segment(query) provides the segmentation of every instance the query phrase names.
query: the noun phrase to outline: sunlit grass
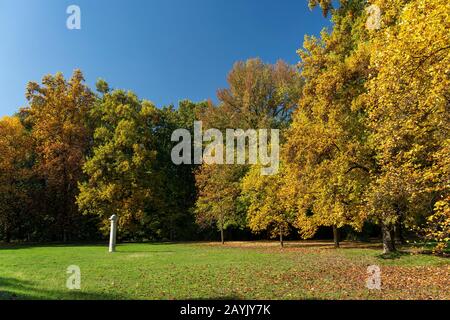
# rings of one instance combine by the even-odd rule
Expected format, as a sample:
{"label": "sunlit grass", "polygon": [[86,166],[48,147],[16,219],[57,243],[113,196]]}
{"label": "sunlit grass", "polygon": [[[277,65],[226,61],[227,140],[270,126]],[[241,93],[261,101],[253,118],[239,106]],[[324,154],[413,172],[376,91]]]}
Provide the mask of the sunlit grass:
{"label": "sunlit grass", "polygon": [[[118,246],[116,254],[109,254],[105,245],[57,245],[0,247],[0,298],[5,299],[332,299],[427,298],[450,298],[448,287],[443,284],[449,282],[450,261],[446,258],[420,254],[402,253],[390,259],[380,256],[379,246],[365,246],[360,244],[344,243],[341,249],[333,249],[330,243],[303,242],[287,243],[284,249],[280,249],[275,242],[250,242],[246,243],[229,243],[224,246],[210,243],[123,244]],[[366,289],[367,265],[379,264],[384,274],[384,286],[380,292]],[[66,283],[68,276],[66,270],[69,265],[78,265],[81,270],[81,290],[67,290]],[[405,288],[396,286],[409,278]]]}

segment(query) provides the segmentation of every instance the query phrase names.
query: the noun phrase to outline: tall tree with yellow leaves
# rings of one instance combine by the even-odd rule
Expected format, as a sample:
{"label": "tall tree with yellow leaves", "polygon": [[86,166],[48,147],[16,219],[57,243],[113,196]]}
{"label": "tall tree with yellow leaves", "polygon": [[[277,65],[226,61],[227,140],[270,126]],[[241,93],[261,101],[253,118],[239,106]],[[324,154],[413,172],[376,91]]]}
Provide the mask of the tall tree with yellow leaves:
{"label": "tall tree with yellow leaves", "polygon": [[[381,8],[382,18],[381,29],[371,34],[371,75],[367,85],[367,91],[362,100],[368,111],[368,122],[371,132],[369,143],[376,154],[377,172],[367,193],[368,211],[382,224],[384,239],[390,239],[394,225],[400,220],[410,226],[414,226],[428,216],[431,224],[430,235],[436,230],[435,238],[444,241],[450,239],[449,230],[450,213],[448,209],[449,193],[449,174],[448,153],[450,122],[450,13],[450,3],[445,0],[417,0],[399,3],[393,1],[382,0],[373,2]],[[393,241],[384,241],[384,252],[395,250]]]}
{"label": "tall tree with yellow leaves", "polygon": [[[363,2],[342,2],[338,9],[332,10],[332,20],[334,24],[332,32],[322,31],[320,39],[313,37],[306,37],[303,49],[298,52],[301,59],[299,67],[305,82],[298,108],[294,114],[292,124],[287,133],[287,141],[283,149],[283,156],[286,171],[284,177],[283,190],[285,206],[290,210],[296,212],[296,224],[303,238],[312,237],[319,226],[332,226],[335,246],[339,246],[338,229],[345,225],[350,225],[357,229],[361,228],[366,216],[359,209],[362,203],[362,194],[369,180],[372,163],[370,155],[370,149],[366,147],[367,134],[364,123],[365,113],[355,102],[364,91],[364,83],[368,76],[369,53],[365,44],[367,34],[364,25],[366,17]],[[324,1],[311,1],[312,7],[320,3],[325,13],[330,10],[331,4]]]}
{"label": "tall tree with yellow leaves", "polygon": [[91,139],[91,132],[87,116],[95,101],[95,97],[89,88],[84,83],[84,79],[81,71],[75,70],[72,77],[67,81],[61,73],[45,76],[40,84],[33,82],[28,83],[26,97],[29,103],[28,107],[22,110],[26,123],[31,126],[31,134],[35,144],[36,160],[34,168],[36,174],[44,180],[46,199],[43,199],[46,207],[45,211],[54,213],[51,218],[55,229],[55,239],[69,240],[73,230],[72,223],[78,215],[78,209],[75,203],[75,198],[78,193],[78,183],[83,175],[82,167],[86,153],[90,147]]}

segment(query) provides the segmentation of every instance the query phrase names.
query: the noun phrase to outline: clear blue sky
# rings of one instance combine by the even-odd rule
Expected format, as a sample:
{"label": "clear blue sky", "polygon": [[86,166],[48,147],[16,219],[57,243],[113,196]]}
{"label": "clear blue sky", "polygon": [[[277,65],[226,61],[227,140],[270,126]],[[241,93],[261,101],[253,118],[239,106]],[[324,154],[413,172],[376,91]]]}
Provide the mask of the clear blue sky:
{"label": "clear blue sky", "polygon": [[[301,46],[305,34],[318,34],[323,27],[330,25],[318,9],[310,11],[305,0],[107,0],[0,0],[0,115],[10,115],[27,103],[24,97],[26,83],[31,80],[40,81],[43,75],[62,71],[67,78],[76,67],[82,70],[89,85],[93,88],[97,78],[102,77],[114,88],[132,89],[141,97],[151,100],[157,105],[177,104],[179,100],[187,98],[196,101],[212,98],[215,102],[216,89],[226,87],[226,76],[235,61],[255,57],[271,63],[281,59],[293,64],[299,61],[295,51]],[[81,7],[81,30],[67,30],[66,25],[66,9],[71,3]]]}

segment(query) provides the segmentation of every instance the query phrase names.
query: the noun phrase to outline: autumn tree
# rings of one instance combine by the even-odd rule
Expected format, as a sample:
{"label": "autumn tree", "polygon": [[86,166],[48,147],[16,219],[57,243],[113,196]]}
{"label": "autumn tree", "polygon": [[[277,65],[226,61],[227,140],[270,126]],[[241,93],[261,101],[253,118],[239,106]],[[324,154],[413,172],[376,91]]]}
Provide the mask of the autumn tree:
{"label": "autumn tree", "polygon": [[35,149],[35,156],[34,171],[44,182],[45,198],[41,199],[45,204],[44,212],[51,213],[50,219],[55,228],[55,238],[67,240],[74,234],[73,222],[79,218],[78,209],[75,202],[75,198],[78,193],[78,183],[83,175],[82,168],[85,156],[90,147],[91,137],[91,131],[87,121],[87,115],[96,98],[91,91],[84,83],[84,79],[81,71],[75,70],[71,78],[67,81],[61,73],[45,76],[42,80],[42,85],[35,82],[28,82],[26,96],[29,106],[22,111],[27,125],[31,127],[31,135],[34,141]]}
{"label": "autumn tree", "polygon": [[20,239],[25,233],[23,229],[33,222],[33,216],[27,215],[31,199],[29,184],[32,173],[31,167],[32,149],[32,141],[29,134],[21,123],[18,117],[5,117],[0,120],[0,153],[2,156],[0,160],[0,232],[1,238],[8,243],[14,237]]}
{"label": "autumn tree", "polygon": [[[285,181],[283,185],[285,206],[296,213],[296,224],[303,238],[312,237],[319,226],[332,226],[335,246],[339,247],[339,238],[338,229],[347,224],[359,230],[366,216],[359,209],[362,203],[362,195],[369,180],[372,163],[369,149],[366,145],[367,135],[364,122],[365,112],[355,103],[364,90],[364,84],[368,76],[369,53],[365,44],[367,37],[363,24],[366,18],[363,2],[342,2],[338,9],[332,10],[333,31],[323,30],[320,38],[306,36],[303,48],[298,51],[301,59],[299,66],[302,77],[305,83],[298,107],[293,116],[293,121],[286,135],[287,141],[283,149],[283,158],[286,165]],[[312,6],[320,4],[326,14],[331,9],[331,3],[326,1],[311,1]]]}
{"label": "autumn tree", "polygon": [[[296,105],[302,84],[297,72],[294,68],[281,61],[273,65],[263,63],[260,59],[251,59],[245,62],[237,62],[233,67],[228,76],[228,83],[229,87],[218,91],[219,105],[215,106],[210,104],[200,116],[204,129],[214,128],[222,130],[224,138],[226,128],[241,129],[278,128],[287,127],[292,111]],[[242,225],[245,221],[246,209],[240,201],[239,196],[241,192],[241,181],[249,169],[250,165],[213,165],[203,164],[197,172],[196,177],[198,192],[196,211],[198,221],[211,221],[212,216],[217,221],[223,239],[223,228],[227,227],[226,221],[238,222]],[[224,141],[224,148],[226,148],[226,141]],[[210,207],[215,205],[217,209]]]}
{"label": "autumn tree", "polygon": [[[368,122],[371,133],[369,142],[376,154],[377,173],[367,194],[369,212],[383,225],[383,238],[392,238],[392,231],[397,222],[401,221],[409,226],[417,225],[427,216],[431,225],[429,237],[436,230],[436,239],[444,240],[449,238],[449,213],[448,209],[449,185],[448,149],[450,121],[450,72],[448,68],[450,61],[450,3],[444,0],[417,0],[398,4],[391,1],[375,1],[383,13],[381,29],[371,34],[371,75],[363,101],[368,111]],[[384,241],[384,251],[389,252],[395,250],[393,241]]]}
{"label": "autumn tree", "polygon": [[242,187],[241,200],[247,207],[247,220],[248,226],[252,232],[259,233],[263,231],[268,231],[271,237],[279,237],[280,245],[283,248],[283,237],[289,235],[294,219],[294,215],[282,205],[281,185],[283,181],[282,177],[283,171],[283,167],[280,168],[280,172],[276,175],[261,176],[259,165],[253,165],[245,176],[242,181]]}
{"label": "autumn tree", "polygon": [[[332,33],[322,33],[321,39],[310,38],[305,41],[305,50],[300,52],[302,76],[306,77],[306,84],[298,111],[295,116],[286,150],[287,166],[289,181],[285,185],[293,206],[299,208],[304,214],[298,216],[308,232],[325,220],[358,225],[366,218],[379,224],[382,230],[384,253],[396,250],[394,230],[401,231],[402,226],[415,226],[428,217],[428,233],[444,241],[448,236],[447,204],[448,194],[448,167],[443,157],[448,143],[448,67],[449,50],[447,1],[420,1],[340,1],[338,8],[333,8],[331,0],[311,1],[310,7],[320,5],[325,15],[331,11],[334,24]],[[366,10],[372,4],[377,10]],[[297,176],[298,185],[292,182]],[[379,17],[370,16],[375,12]]]}
{"label": "autumn tree", "polygon": [[243,129],[254,128],[277,128],[285,125],[289,122],[292,112],[295,108],[299,97],[302,83],[296,69],[280,60],[274,65],[264,63],[259,59],[250,59],[245,62],[239,62],[235,63],[227,78],[229,87],[218,91],[217,95],[220,101],[215,120],[211,124],[218,128],[223,128],[224,124],[228,128],[239,128]]}
{"label": "autumn tree", "polygon": [[[94,214],[100,216],[103,222],[102,231],[108,230],[108,219],[113,213],[118,216],[118,226],[122,237],[132,234],[141,230],[146,209],[155,200],[153,192],[156,177],[155,173],[154,162],[156,155],[156,141],[153,131],[158,118],[158,112],[155,106],[148,101],[142,101],[133,93],[129,91],[117,90],[110,91],[105,89],[102,96],[92,109],[90,115],[92,122],[96,124],[94,135],[94,146],[92,152],[83,167],[87,180],[79,183],[80,193],[77,198],[77,202],[83,214]],[[108,87],[104,85],[97,85],[99,89]]]}

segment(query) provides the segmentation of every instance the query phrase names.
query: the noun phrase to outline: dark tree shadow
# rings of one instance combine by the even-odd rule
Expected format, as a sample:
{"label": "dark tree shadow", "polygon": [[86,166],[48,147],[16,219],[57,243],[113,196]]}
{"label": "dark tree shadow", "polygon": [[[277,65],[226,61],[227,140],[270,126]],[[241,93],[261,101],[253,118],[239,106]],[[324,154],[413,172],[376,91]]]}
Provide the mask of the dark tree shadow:
{"label": "dark tree shadow", "polygon": [[35,248],[59,248],[83,246],[108,247],[108,243],[103,242],[87,243],[81,243],[77,242],[79,243],[12,243],[10,244],[0,243],[0,250],[15,250]]}
{"label": "dark tree shadow", "polygon": [[[300,242],[296,242],[292,243],[286,242],[284,247],[291,248],[320,248],[333,250],[337,248],[334,247],[334,242],[327,240],[318,240],[316,241],[305,241],[304,243]],[[357,241],[341,241],[338,249],[382,249],[382,245],[378,242],[372,241],[367,242]]]}
{"label": "dark tree shadow", "polygon": [[119,293],[113,295],[105,293],[91,292],[80,290],[57,290],[37,289],[33,282],[25,280],[19,280],[14,278],[0,277],[0,300],[46,300],[50,299],[63,300],[123,300],[130,299],[130,297]]}
{"label": "dark tree shadow", "polygon": [[[108,248],[108,241],[103,241],[101,242],[73,242],[63,243],[59,242],[39,243],[0,243],[0,250],[14,250],[34,248],[56,248],[61,247],[59,248],[70,247],[81,247],[86,246],[103,247]],[[161,245],[189,244],[193,244],[195,242],[118,242],[117,245],[118,249],[121,245],[132,244],[138,244]]]}
{"label": "dark tree shadow", "polygon": [[383,253],[376,256],[377,258],[385,260],[396,260],[406,256],[409,256],[413,253],[405,251],[397,250],[397,251],[389,253]]}

